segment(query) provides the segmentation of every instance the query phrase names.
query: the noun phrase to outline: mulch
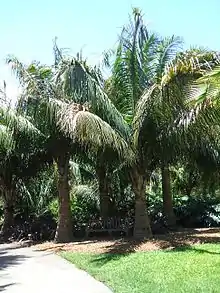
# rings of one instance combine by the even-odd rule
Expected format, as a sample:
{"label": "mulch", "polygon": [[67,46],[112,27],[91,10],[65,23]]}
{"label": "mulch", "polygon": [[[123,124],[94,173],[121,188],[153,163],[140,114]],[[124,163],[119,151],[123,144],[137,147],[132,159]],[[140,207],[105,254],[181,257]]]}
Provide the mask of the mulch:
{"label": "mulch", "polygon": [[185,229],[179,232],[172,232],[167,234],[161,235],[156,235],[151,239],[146,240],[142,241],[136,241],[132,239],[121,238],[119,239],[91,239],[87,240],[75,241],[70,243],[62,244],[58,244],[51,242],[46,242],[34,246],[34,249],[44,251],[48,251],[59,252],[63,251],[80,252],[87,252],[100,254],[101,253],[128,253],[144,251],[169,250],[180,248],[184,248],[189,247],[196,244],[209,243],[220,243],[220,228],[203,228],[199,229]]}

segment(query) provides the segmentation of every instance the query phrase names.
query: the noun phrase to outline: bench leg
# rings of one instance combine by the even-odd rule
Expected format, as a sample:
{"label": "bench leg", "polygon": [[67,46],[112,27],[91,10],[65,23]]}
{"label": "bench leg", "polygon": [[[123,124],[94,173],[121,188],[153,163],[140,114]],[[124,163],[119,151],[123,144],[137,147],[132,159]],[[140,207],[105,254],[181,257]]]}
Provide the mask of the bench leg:
{"label": "bench leg", "polygon": [[90,238],[89,237],[89,230],[87,228],[85,232],[86,239]]}

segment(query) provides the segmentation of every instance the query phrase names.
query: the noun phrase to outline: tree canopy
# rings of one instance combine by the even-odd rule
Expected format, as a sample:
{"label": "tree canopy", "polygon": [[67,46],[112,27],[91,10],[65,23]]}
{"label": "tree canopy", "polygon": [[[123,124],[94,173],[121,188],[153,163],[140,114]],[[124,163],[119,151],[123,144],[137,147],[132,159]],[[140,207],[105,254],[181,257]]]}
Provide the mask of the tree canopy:
{"label": "tree canopy", "polygon": [[[181,38],[176,36],[164,37],[150,31],[146,25],[139,9],[134,9],[129,24],[124,26],[118,39],[116,47],[105,54],[103,62],[110,72],[108,78],[103,78],[102,66],[91,66],[81,54],[67,57],[54,41],[54,65],[45,65],[35,61],[30,64],[23,64],[15,56],[9,56],[6,61],[19,81],[22,90],[14,109],[8,102],[3,88],[0,106],[0,178],[1,196],[3,200],[3,217],[2,234],[13,234],[15,223],[17,205],[22,202],[29,206],[40,197],[47,213],[57,220],[56,232],[52,233],[58,243],[71,241],[76,230],[82,230],[92,216],[106,219],[117,216],[129,218],[132,234],[136,238],[151,237],[154,221],[162,221],[165,227],[174,229],[178,224],[176,197],[182,201],[185,195],[190,199],[196,188],[207,190],[206,194],[218,194],[219,162],[219,134],[220,124],[219,105],[220,53],[215,51],[199,48],[183,50]],[[17,213],[30,221],[27,207]],[[156,209],[158,197],[162,203],[156,217],[152,216]],[[45,188],[39,191],[40,181]],[[40,193],[31,190],[34,185]],[[154,194],[154,203],[152,207],[152,194]]]}

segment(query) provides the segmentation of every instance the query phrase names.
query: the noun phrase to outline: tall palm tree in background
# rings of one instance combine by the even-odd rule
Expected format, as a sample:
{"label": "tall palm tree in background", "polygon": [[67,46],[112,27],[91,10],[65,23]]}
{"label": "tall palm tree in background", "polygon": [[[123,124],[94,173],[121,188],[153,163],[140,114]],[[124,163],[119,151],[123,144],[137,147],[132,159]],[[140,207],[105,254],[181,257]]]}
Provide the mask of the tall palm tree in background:
{"label": "tall palm tree in background", "polygon": [[151,233],[147,211],[145,193],[147,183],[152,172],[156,167],[160,167],[162,172],[164,212],[169,226],[175,225],[175,216],[173,210],[169,166],[170,164],[175,163],[178,158],[185,150],[180,147],[187,144],[187,139],[186,130],[183,117],[192,111],[186,102],[187,98],[187,88],[191,82],[218,63],[219,59],[216,53],[203,50],[192,50],[185,52],[181,52],[181,40],[177,37],[161,38],[149,32],[144,25],[140,11],[134,9],[134,21],[127,27],[123,29],[116,52],[115,62],[113,64],[112,75],[107,82],[106,89],[108,93],[118,110],[123,114],[124,118],[130,126],[132,135],[130,140],[130,144],[136,155],[136,163],[133,167],[130,172],[133,188],[136,198],[135,224],[134,235],[141,238],[151,235]]}

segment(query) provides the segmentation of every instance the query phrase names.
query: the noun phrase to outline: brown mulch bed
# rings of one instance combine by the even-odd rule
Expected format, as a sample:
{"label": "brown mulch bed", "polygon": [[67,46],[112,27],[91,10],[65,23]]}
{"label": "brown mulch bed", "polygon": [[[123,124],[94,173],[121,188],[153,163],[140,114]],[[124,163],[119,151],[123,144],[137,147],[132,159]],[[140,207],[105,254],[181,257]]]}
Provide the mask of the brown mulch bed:
{"label": "brown mulch bed", "polygon": [[58,252],[63,251],[81,252],[104,253],[128,253],[142,251],[152,251],[165,249],[167,250],[174,249],[180,247],[189,247],[194,244],[209,243],[220,243],[220,228],[205,228],[201,229],[186,229],[180,232],[174,232],[163,235],[155,235],[153,239],[149,240],[141,241],[136,241],[132,239],[94,239],[78,241],[66,244],[56,244],[52,242],[47,242],[33,246],[37,250],[41,250]]}

